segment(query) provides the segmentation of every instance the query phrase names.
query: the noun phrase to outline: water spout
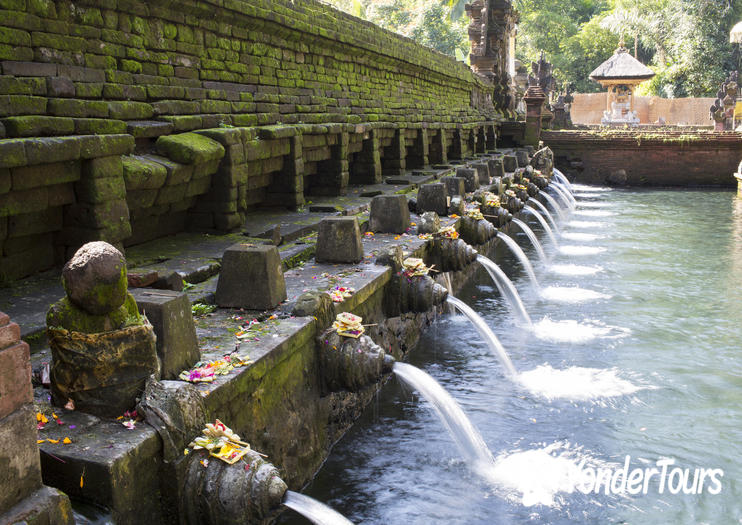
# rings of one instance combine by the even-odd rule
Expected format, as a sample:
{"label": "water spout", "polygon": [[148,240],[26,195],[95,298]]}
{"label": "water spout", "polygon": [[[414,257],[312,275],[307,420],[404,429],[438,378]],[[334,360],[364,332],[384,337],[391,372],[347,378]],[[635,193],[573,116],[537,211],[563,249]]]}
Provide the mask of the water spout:
{"label": "water spout", "polygon": [[523,266],[526,272],[531,280],[532,284],[537,291],[541,289],[533,267],[530,261],[524,252],[514,240],[506,234],[502,232],[498,232],[498,237],[504,241],[505,243],[516,256]]}
{"label": "water spout", "polygon": [[556,222],[556,221],[552,215],[548,210],[541,202],[536,199],[529,199],[528,207],[531,203],[535,204],[538,209],[544,214],[551,224],[555,232],[559,232],[560,230]]}
{"label": "water spout", "polygon": [[526,325],[531,326],[532,322],[526,310],[514,285],[507,276],[497,264],[485,256],[479,255],[477,260],[487,271],[493,280],[501,295],[506,298],[510,307],[521,319]]}
{"label": "water spout", "polygon": [[447,301],[459,310],[469,319],[480,334],[488,344],[493,352],[499,359],[505,368],[510,378],[514,379],[517,375],[515,368],[501,343],[483,319],[470,307],[462,301],[449,295]]}
{"label": "water spout", "polygon": [[554,176],[556,179],[567,187],[571,193],[574,193],[574,189],[573,189],[572,185],[566,177],[561,171],[556,168],[553,168],[553,172]]}
{"label": "water spout", "polygon": [[558,246],[558,243],[553,231],[549,224],[543,216],[538,211],[527,204],[524,209],[535,217],[549,237],[552,243],[556,246]]}
{"label": "water spout", "polygon": [[299,493],[288,490],[282,503],[286,506],[303,515],[316,525],[353,525],[353,523],[333,509],[314,499]]}
{"label": "water spout", "polygon": [[[539,194],[542,195],[558,214],[560,219],[563,220],[566,218],[562,209],[562,208],[554,198],[546,192],[544,190]],[[537,200],[533,199],[535,203],[535,201]]]}
{"label": "water spout", "polygon": [[545,253],[541,244],[536,235],[530,227],[525,223],[519,219],[514,217],[511,221],[515,224],[524,232],[536,250],[539,257],[541,261],[545,264],[548,262]]}
{"label": "water spout", "polygon": [[482,437],[458,404],[445,389],[428,374],[416,367],[405,363],[396,363],[392,371],[404,382],[419,392],[430,404],[460,449],[466,460],[475,466],[492,466],[494,459]]}

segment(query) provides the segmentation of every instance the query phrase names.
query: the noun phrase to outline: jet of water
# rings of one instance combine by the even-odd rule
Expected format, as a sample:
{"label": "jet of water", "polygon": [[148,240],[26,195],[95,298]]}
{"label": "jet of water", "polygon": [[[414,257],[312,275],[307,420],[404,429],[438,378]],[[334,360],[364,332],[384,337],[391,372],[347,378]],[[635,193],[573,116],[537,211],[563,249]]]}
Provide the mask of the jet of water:
{"label": "jet of water", "polygon": [[472,308],[462,301],[452,296],[448,296],[447,301],[464,314],[471,322],[475,328],[485,340],[493,352],[499,359],[504,366],[510,378],[515,378],[517,373],[511,361],[504,348],[496,336],[491,330],[482,317],[477,314]]}
{"label": "jet of water", "polygon": [[517,257],[527,273],[528,274],[534,288],[538,291],[540,290],[540,286],[535,274],[532,264],[524,252],[514,240],[506,234],[502,232],[498,232],[497,235],[510,249]]}
{"label": "jet of water", "polygon": [[566,186],[571,193],[574,193],[574,189],[573,189],[572,185],[563,173],[559,170],[555,168],[553,168],[553,173],[555,178],[560,182]]}
{"label": "jet of water", "polygon": [[511,221],[515,224],[524,232],[531,242],[536,250],[539,257],[543,264],[547,264],[548,262],[544,251],[536,235],[530,227],[525,223],[519,219],[514,217]]}
{"label": "jet of water", "polygon": [[576,201],[573,202],[572,198],[568,191],[563,188],[559,183],[553,182],[549,187],[553,188],[560,197],[567,205],[567,209],[574,209],[576,206]]}
{"label": "jet of water", "polygon": [[[557,213],[562,221],[566,218],[562,209],[562,208],[554,198],[546,192],[544,190],[539,194],[542,195]],[[534,200],[535,203],[535,199]]]}
{"label": "jet of water", "polygon": [[285,494],[283,504],[306,517],[316,525],[353,525],[353,523],[343,516],[331,508],[316,500],[300,493],[288,490]]}
{"label": "jet of water", "polygon": [[525,323],[529,326],[533,325],[515,287],[508,277],[496,263],[484,256],[478,254],[477,260],[486,270],[490,275],[502,296],[506,298],[510,307],[521,319]]}
{"label": "jet of water", "polygon": [[546,220],[537,210],[533,208],[528,205],[527,204],[524,208],[527,212],[533,215],[539,222],[542,227],[549,237],[551,241],[554,245],[558,246],[558,243],[553,231]]}
{"label": "jet of water", "polygon": [[555,232],[559,232],[560,230],[555,220],[552,215],[548,210],[541,202],[536,199],[530,199],[525,207],[529,207],[532,202],[546,217],[550,222]]}
{"label": "jet of water", "polygon": [[405,383],[419,392],[430,404],[458,446],[468,462],[477,467],[493,465],[494,459],[482,437],[458,404],[444,388],[429,375],[420,369],[406,363],[396,362],[393,367],[393,372]]}

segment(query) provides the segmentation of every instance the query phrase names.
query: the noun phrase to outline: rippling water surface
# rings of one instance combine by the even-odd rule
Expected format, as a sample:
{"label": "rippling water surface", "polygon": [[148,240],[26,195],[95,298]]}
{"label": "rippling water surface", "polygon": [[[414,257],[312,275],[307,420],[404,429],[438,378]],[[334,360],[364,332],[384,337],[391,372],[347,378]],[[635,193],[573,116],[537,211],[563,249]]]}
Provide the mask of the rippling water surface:
{"label": "rippling water surface", "polygon": [[[579,249],[556,250],[533,222],[550,258],[550,269],[541,266],[525,238],[516,238],[533,261],[546,295],[536,293],[507,252],[496,259],[514,281],[535,324],[531,330],[516,321],[483,270],[458,296],[482,315],[505,346],[519,374],[515,381],[508,380],[502,367],[463,316],[442,316],[424,335],[408,361],[426,371],[451,393],[477,428],[496,460],[489,473],[474,472],[464,461],[454,442],[422,398],[392,378],[350,432],[335,447],[327,462],[305,493],[329,505],[357,523],[393,524],[602,523],[681,524],[742,522],[742,205],[730,191],[623,191],[577,186],[578,208],[560,224],[571,247],[590,242]],[[630,469],[654,467],[661,458],[671,458],[693,478],[694,469],[723,469],[721,494],[709,494],[709,480],[701,494],[672,494],[652,479],[646,494],[585,494],[576,489],[585,468],[621,469],[629,455]],[[286,517],[284,523],[306,523],[299,518]]]}

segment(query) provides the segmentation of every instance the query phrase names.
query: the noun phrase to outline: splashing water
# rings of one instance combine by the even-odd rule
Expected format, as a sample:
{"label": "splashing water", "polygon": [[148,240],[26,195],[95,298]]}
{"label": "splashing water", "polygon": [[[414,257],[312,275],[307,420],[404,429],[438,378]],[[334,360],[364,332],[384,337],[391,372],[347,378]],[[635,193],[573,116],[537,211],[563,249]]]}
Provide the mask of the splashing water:
{"label": "splashing water", "polygon": [[595,255],[606,251],[606,248],[602,247],[587,246],[573,245],[563,245],[558,248],[561,254],[572,256]]}
{"label": "splashing water", "polygon": [[541,202],[536,199],[530,199],[526,207],[529,207],[532,202],[543,214],[544,214],[551,224],[555,232],[559,232],[559,228],[553,216],[548,210]]}
{"label": "splashing water", "polygon": [[485,269],[489,274],[502,296],[506,298],[510,307],[521,319],[524,323],[530,326],[532,322],[526,310],[516,289],[511,281],[498,265],[488,258],[479,254],[476,259]]}
{"label": "splashing water", "polygon": [[539,195],[543,195],[543,196],[556,212],[561,220],[565,220],[566,217],[562,208],[554,198],[543,190]]}
{"label": "splashing water", "polygon": [[606,217],[615,215],[615,213],[610,211],[602,210],[578,210],[574,211],[575,216],[576,215],[591,217]]}
{"label": "splashing water", "polygon": [[526,235],[535,248],[540,260],[545,264],[548,262],[542,246],[536,235],[533,231],[529,226],[519,219],[514,217],[511,221],[518,226]]}
{"label": "splashing water", "polygon": [[613,203],[600,201],[582,201],[577,205],[581,208],[610,208],[615,206]]}
{"label": "splashing water", "polygon": [[549,224],[543,216],[535,209],[527,205],[524,208],[526,212],[530,213],[532,215],[536,218],[543,229],[547,234],[554,245],[558,246],[558,243],[553,231]]}
{"label": "splashing water", "polygon": [[536,277],[532,264],[526,255],[516,242],[506,234],[498,231],[497,236],[502,239],[519,260],[531,280],[534,289],[539,290],[540,286]]}
{"label": "splashing water", "polygon": [[585,199],[595,199],[603,197],[605,194],[602,192],[582,192],[580,193],[575,193],[572,195],[576,198]]}
{"label": "splashing water", "polygon": [[630,333],[630,330],[618,327],[608,326],[596,321],[590,321],[580,322],[573,320],[553,321],[547,316],[540,321],[533,325],[533,330],[536,337],[542,340],[558,343],[567,343],[584,344],[597,338],[612,339],[622,337]]}
{"label": "splashing water", "polygon": [[574,446],[567,442],[558,442],[530,450],[516,450],[500,454],[495,461],[495,465],[490,477],[491,481],[503,487],[508,491],[507,498],[525,506],[543,505],[552,507],[557,506],[560,499],[559,494],[570,494],[576,491],[585,480],[582,469],[587,467],[598,468],[608,468],[610,464],[595,459],[583,451],[582,447]]}
{"label": "splashing water", "polygon": [[572,184],[573,190],[581,192],[609,192],[614,190],[610,187],[594,186],[587,185],[581,184]]}
{"label": "splashing water", "polygon": [[492,351],[504,366],[509,377],[514,378],[517,373],[507,353],[497,337],[491,330],[482,317],[477,314],[472,308],[462,301],[452,296],[448,296],[447,301],[459,310],[467,317],[489,346]]}
{"label": "splashing water", "polygon": [[615,368],[603,369],[580,367],[570,367],[562,370],[553,368],[547,364],[539,366],[532,370],[521,373],[518,377],[518,382],[530,392],[548,400],[563,399],[574,401],[587,401],[629,395],[650,387],[636,385],[626,379],[620,377],[619,371]]}
{"label": "splashing water", "polygon": [[406,363],[396,362],[393,367],[393,371],[400,379],[420,393],[429,403],[459,447],[461,452],[472,466],[479,468],[492,465],[493,457],[480,433],[474,426],[457,403],[445,389],[428,374],[420,369]]}
{"label": "splashing water", "polygon": [[562,232],[562,238],[567,240],[574,241],[580,241],[589,242],[603,237],[601,235],[584,233],[570,232]]}
{"label": "splashing water", "polygon": [[304,516],[316,525],[353,525],[353,523],[333,509],[314,499],[299,493],[288,490],[285,495],[283,504]]}
{"label": "splashing water", "polygon": [[568,303],[578,303],[602,299],[607,299],[611,296],[599,292],[577,287],[562,287],[553,286],[545,288],[541,292],[541,297],[548,301]]}
{"label": "splashing water", "polygon": [[556,274],[572,276],[582,276],[593,275],[604,270],[599,266],[588,266],[569,264],[556,264],[548,267],[548,270]]}
{"label": "splashing water", "polygon": [[585,221],[573,220],[568,222],[567,226],[574,228],[598,228],[605,227],[605,223],[601,222],[591,221]]}

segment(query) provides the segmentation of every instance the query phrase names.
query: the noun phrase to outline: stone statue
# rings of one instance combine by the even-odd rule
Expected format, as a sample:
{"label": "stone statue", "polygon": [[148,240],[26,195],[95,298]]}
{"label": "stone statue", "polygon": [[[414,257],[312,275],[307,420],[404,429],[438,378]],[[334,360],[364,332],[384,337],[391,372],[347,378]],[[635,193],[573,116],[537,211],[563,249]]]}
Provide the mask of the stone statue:
{"label": "stone statue", "polygon": [[105,417],[117,417],[133,407],[149,376],[160,376],[160,363],[157,355],[153,327],[139,313],[135,300],[127,289],[127,271],[125,257],[113,246],[104,242],[92,242],[81,247],[62,269],[62,283],[67,295],[52,305],[47,315],[47,333],[53,360],[51,371],[51,389],[54,403]]}

